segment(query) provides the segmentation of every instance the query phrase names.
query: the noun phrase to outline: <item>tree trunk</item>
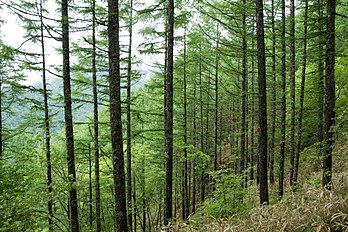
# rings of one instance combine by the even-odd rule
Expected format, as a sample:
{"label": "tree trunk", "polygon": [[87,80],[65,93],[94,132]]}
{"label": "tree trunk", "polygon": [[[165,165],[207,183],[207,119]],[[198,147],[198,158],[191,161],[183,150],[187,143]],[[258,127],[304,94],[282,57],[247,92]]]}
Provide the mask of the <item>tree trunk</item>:
{"label": "tree trunk", "polygon": [[[197,85],[196,78],[194,78],[194,91],[193,96],[194,100],[193,107],[193,145],[195,149],[197,146],[197,125],[196,118],[197,114],[196,110],[197,98]],[[196,157],[193,162],[193,171],[192,176],[193,174],[192,189],[192,213],[194,214],[196,210],[196,168]]]}
{"label": "tree trunk", "polygon": [[271,18],[272,22],[271,21],[272,27],[272,108],[271,112],[272,112],[271,130],[270,143],[269,148],[270,146],[269,155],[269,175],[270,183],[273,184],[274,182],[274,155],[275,139],[276,117],[276,105],[277,107],[276,100],[276,52],[275,23],[275,19],[274,0],[272,0],[271,9],[271,14],[272,14]]}
{"label": "tree trunk", "polygon": [[92,230],[93,226],[93,197],[92,180],[92,165],[91,150],[91,146],[89,142],[88,144],[88,154],[89,172],[89,205],[88,203],[89,209],[89,222],[90,230]]}
{"label": "tree trunk", "polygon": [[99,131],[98,104],[97,81],[96,55],[96,12],[95,0],[93,0],[92,3],[92,77],[93,99],[93,106],[94,140],[94,153],[95,171],[94,169],[95,175],[95,201],[96,213],[95,217],[96,223],[96,232],[101,232],[101,213],[100,190],[100,182],[99,159]]}
{"label": "tree trunk", "polygon": [[70,221],[71,231],[77,232],[79,231],[78,210],[77,192],[76,185],[76,173],[75,169],[74,146],[73,121],[72,118],[72,107],[70,79],[70,66],[69,33],[69,27],[68,4],[68,0],[62,0],[61,6],[62,14],[62,35],[63,69],[64,93],[64,104],[65,118],[66,142],[67,156],[68,170],[69,192],[69,201]]}
{"label": "tree trunk", "polygon": [[267,118],[266,79],[265,49],[264,36],[263,10],[263,0],[256,0],[256,14],[257,36],[258,64],[258,82],[259,104],[259,164],[260,196],[260,204],[268,204],[268,194],[267,161]]}
{"label": "tree trunk", "polygon": [[[43,13],[42,0],[40,0],[40,6],[39,10],[40,20],[40,32],[41,42],[42,64],[42,80],[43,86],[44,108],[44,122],[45,140],[47,171],[47,178],[48,200],[47,204],[48,208],[48,217],[49,231],[53,231],[53,212],[52,179],[52,169],[51,160],[50,137],[50,130],[49,115],[48,100],[48,96],[46,76],[46,66],[44,36]],[[0,137],[0,152],[1,150],[0,158],[1,160],[2,154],[2,138]],[[0,111],[0,121],[1,121],[1,109]],[[1,126],[0,129],[0,135],[2,134],[1,131]],[[0,93],[0,99],[2,94]],[[0,122],[0,126],[2,123]],[[1,99],[0,104],[1,106]],[[1,84],[0,87],[1,89]]]}
{"label": "tree trunk", "polygon": [[284,173],[285,153],[285,149],[286,121],[286,60],[285,27],[285,0],[282,0],[282,4],[281,9],[282,13],[281,42],[281,75],[282,79],[281,84],[281,113],[280,111],[281,117],[281,124],[280,133],[281,135],[280,148],[279,173],[279,186],[278,195],[279,199],[282,199],[284,192],[283,188],[284,184]]}
{"label": "tree trunk", "polygon": [[[255,131],[255,101],[256,103],[255,96],[255,71],[254,52],[251,57],[251,70],[252,68],[251,76],[252,74],[251,81],[251,95],[252,93],[251,100],[251,127],[250,144],[251,148],[250,153],[250,180],[254,180],[254,155],[255,149],[254,151],[255,145],[254,139]],[[254,44],[254,40],[252,40],[252,50],[253,52],[255,48]],[[254,33],[254,28],[253,31]]]}
{"label": "tree trunk", "polygon": [[119,36],[119,13],[118,0],[108,0],[108,21],[109,61],[109,76],[110,98],[110,118],[111,140],[112,149],[113,167],[114,189],[115,209],[114,207],[115,219],[115,231],[119,232],[128,231],[126,204],[126,198],[124,164],[123,144],[122,133],[121,107],[120,88],[120,59]]}
{"label": "tree trunk", "polygon": [[[244,182],[245,174],[244,172],[246,167],[245,161],[246,155],[245,156],[246,134],[246,90],[247,68],[247,62],[246,58],[247,54],[246,30],[246,16],[245,12],[243,12],[242,25],[243,29],[242,48],[243,55],[242,62],[242,106],[242,110],[241,131],[241,137],[240,158],[240,171],[243,177]],[[243,0],[243,4],[245,7],[246,3],[246,0]],[[247,183],[243,183],[243,185],[245,184]]]}
{"label": "tree trunk", "polygon": [[331,190],[332,186],[332,153],[334,141],[333,134],[333,127],[335,119],[335,81],[334,76],[335,54],[335,20],[336,4],[336,0],[327,0],[327,10],[326,33],[327,31],[326,40],[326,77],[325,81],[326,85],[326,96],[324,116],[325,117],[324,130],[324,139],[323,162],[323,171],[322,184],[326,189]]}
{"label": "tree trunk", "polygon": [[302,68],[301,88],[300,93],[300,103],[298,117],[298,127],[297,134],[298,132],[297,141],[295,152],[294,169],[294,182],[297,182],[298,177],[299,165],[299,155],[301,151],[302,128],[302,123],[303,109],[305,89],[306,68],[306,62],[307,42],[307,26],[308,6],[308,0],[306,0],[305,3],[304,23],[303,46]]}
{"label": "tree trunk", "polygon": [[183,206],[182,211],[183,209],[183,213],[182,217],[185,221],[189,215],[189,206],[190,206],[189,202],[188,175],[189,177],[188,172],[187,147],[186,149],[187,143],[187,85],[186,64],[187,60],[186,55],[186,29],[185,27],[184,38],[184,78],[184,129],[184,168],[183,175],[184,173],[183,180],[184,178],[183,191]]}
{"label": "tree trunk", "polygon": [[[199,61],[200,61],[199,66],[199,86],[200,104],[200,144],[201,142],[200,148],[202,152],[205,152],[204,139],[205,135],[204,134],[204,125],[203,106],[203,95],[202,76],[202,61],[200,56]],[[205,199],[205,179],[204,171],[202,171],[201,174],[201,190],[200,195],[201,205],[204,201]],[[200,46],[200,50],[199,50],[201,53],[201,43]]]}
{"label": "tree trunk", "polygon": [[129,230],[132,231],[132,213],[133,209],[132,202],[132,170],[131,166],[132,162],[131,141],[131,87],[132,65],[132,39],[133,33],[132,35],[133,21],[133,0],[130,0],[130,6],[129,26],[128,31],[129,29],[129,39],[128,52],[127,75],[127,97],[126,101],[127,105],[127,203],[128,213],[127,211],[128,219],[127,217]]}
{"label": "tree trunk", "polygon": [[322,153],[323,141],[323,124],[324,118],[323,120],[324,96],[324,72],[323,43],[324,45],[323,38],[323,21],[322,16],[323,18],[321,6],[323,1],[319,0],[318,1],[318,109],[317,130],[317,141],[318,157],[321,157]]}
{"label": "tree trunk", "polygon": [[291,0],[290,3],[290,63],[289,67],[290,75],[290,126],[290,139],[289,143],[290,147],[290,186],[293,186],[294,178],[294,163],[295,141],[295,11],[294,0]]}
{"label": "tree trunk", "polygon": [[165,206],[165,215],[164,222],[166,226],[172,218],[172,197],[173,159],[173,58],[174,36],[174,0],[168,0],[168,33],[167,56],[166,81],[166,89],[165,93],[166,99],[165,109],[166,113],[165,118],[165,125],[166,165],[166,171]]}

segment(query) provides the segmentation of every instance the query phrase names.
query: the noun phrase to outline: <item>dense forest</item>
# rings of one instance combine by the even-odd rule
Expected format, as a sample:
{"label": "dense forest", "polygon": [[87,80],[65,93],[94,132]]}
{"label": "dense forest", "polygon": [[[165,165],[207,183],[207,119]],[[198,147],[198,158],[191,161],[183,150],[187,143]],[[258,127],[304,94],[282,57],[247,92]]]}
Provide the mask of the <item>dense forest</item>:
{"label": "dense forest", "polygon": [[348,116],[348,29],[348,0],[283,0],[277,1],[191,0],[106,0],[62,1],[42,0],[0,0],[0,231],[271,231],[348,231]]}

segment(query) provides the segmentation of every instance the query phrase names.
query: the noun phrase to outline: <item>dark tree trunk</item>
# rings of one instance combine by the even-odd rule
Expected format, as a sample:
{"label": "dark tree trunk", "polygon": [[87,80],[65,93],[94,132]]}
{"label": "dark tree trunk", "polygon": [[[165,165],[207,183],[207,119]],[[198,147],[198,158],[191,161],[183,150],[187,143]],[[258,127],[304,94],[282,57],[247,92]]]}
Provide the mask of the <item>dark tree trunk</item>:
{"label": "dark tree trunk", "polygon": [[94,229],[93,228],[93,197],[92,174],[92,163],[91,150],[91,146],[89,142],[88,144],[88,154],[89,172],[89,205],[89,222],[90,230]]}
{"label": "dark tree trunk", "polygon": [[298,177],[299,165],[299,155],[301,151],[302,128],[303,107],[304,103],[305,85],[306,71],[306,67],[307,37],[307,27],[308,5],[308,0],[306,0],[305,3],[304,23],[303,46],[302,68],[301,90],[300,91],[300,103],[298,115],[298,121],[297,140],[295,152],[294,169],[294,183],[297,182]]}
{"label": "dark tree trunk", "polygon": [[[255,143],[254,139],[255,133],[255,101],[256,103],[255,96],[255,71],[254,52],[251,57],[251,68],[252,70],[251,75],[252,73],[251,82],[251,95],[252,93],[251,100],[251,127],[250,144],[251,148],[250,153],[250,180],[254,180],[254,161]],[[252,48],[253,52],[255,48],[254,44],[254,40],[252,40]]]}
{"label": "dark tree trunk", "polygon": [[[200,61],[199,66],[199,86],[200,104],[200,143],[200,148],[202,152],[205,152],[204,143],[204,136],[205,138],[204,131],[204,126],[203,107],[203,95],[202,76],[202,61],[200,56],[199,61]],[[205,175],[203,170],[201,173],[201,192],[200,196],[201,204],[204,202],[205,196]],[[201,52],[201,46],[199,51]]]}
{"label": "dark tree trunk", "polygon": [[317,145],[318,153],[318,157],[321,157],[322,153],[323,139],[323,124],[324,118],[323,120],[324,96],[325,92],[324,91],[324,69],[323,46],[324,42],[323,41],[323,21],[322,16],[323,18],[321,6],[322,8],[322,0],[318,0],[318,109],[317,130],[317,139],[318,147]]}
{"label": "dark tree trunk", "polygon": [[272,0],[271,8],[271,12],[272,16],[271,15],[272,33],[272,106],[271,113],[272,111],[271,124],[271,130],[270,143],[269,148],[270,146],[269,155],[269,175],[270,183],[273,184],[274,182],[274,155],[275,139],[276,117],[276,64],[276,53],[275,22],[275,17],[274,0]]}
{"label": "dark tree trunk", "polygon": [[284,192],[283,188],[284,184],[284,172],[285,152],[285,148],[286,118],[286,60],[285,27],[285,0],[282,0],[282,4],[281,8],[282,14],[281,41],[281,76],[282,77],[281,84],[281,113],[280,111],[281,117],[281,122],[280,135],[281,133],[280,149],[279,172],[279,186],[278,195],[279,199],[282,199]]}
{"label": "dark tree trunk", "polygon": [[[216,48],[215,67],[215,111],[214,130],[214,149],[213,166],[213,170],[216,171],[217,171],[218,165],[218,156],[217,152],[218,138],[218,124],[219,98],[218,94],[219,88],[219,57],[218,53],[219,45],[219,29],[217,25],[217,35]],[[215,186],[212,187],[215,188]]]}
{"label": "dark tree trunk", "polygon": [[166,114],[165,115],[165,132],[166,160],[166,164],[165,171],[166,169],[165,200],[165,215],[164,222],[166,226],[172,218],[172,204],[173,166],[173,58],[174,36],[174,0],[168,0],[168,16],[168,32],[167,57],[166,80],[166,89],[165,94],[166,98],[165,107]]}
{"label": "dark tree trunk", "polygon": [[[47,167],[47,178],[48,200],[47,204],[48,208],[48,217],[49,231],[53,231],[53,212],[52,179],[52,169],[51,160],[50,137],[50,128],[49,115],[48,100],[48,96],[46,76],[46,63],[44,37],[43,12],[42,4],[42,0],[40,0],[40,6],[39,10],[40,20],[40,32],[41,42],[42,64],[42,80],[43,86],[44,108],[44,120],[45,142],[45,147]],[[2,152],[2,138],[0,137],[0,152],[1,150],[0,158],[1,160]],[[0,111],[0,121],[1,121],[1,109]],[[0,135],[2,134],[1,131],[1,126],[0,129]],[[1,97],[1,91],[0,93],[0,99]],[[2,123],[0,122],[0,126]],[[1,106],[1,99],[0,104]],[[1,84],[0,87],[1,89]]]}
{"label": "dark tree trunk", "polygon": [[[243,12],[242,25],[243,29],[242,48],[243,53],[242,64],[242,99],[241,97],[242,102],[241,129],[241,136],[240,157],[240,171],[243,176],[244,176],[244,172],[245,168],[245,145],[246,141],[245,140],[246,134],[246,130],[245,126],[246,122],[246,82],[247,74],[246,65],[247,67],[246,58],[247,47],[246,36],[246,16],[245,12]],[[243,1],[243,5],[245,5],[246,1],[244,0]]]}
{"label": "dark tree trunk", "polygon": [[183,190],[182,188],[183,196],[183,203],[182,208],[183,212],[182,217],[185,221],[189,215],[189,205],[190,207],[189,198],[188,177],[189,177],[188,172],[187,147],[186,149],[187,143],[187,83],[186,64],[187,60],[186,53],[186,29],[185,27],[184,40],[184,91],[184,161],[183,166],[184,164],[184,168],[183,175],[184,173],[183,180]]}
{"label": "dark tree trunk", "polygon": [[69,191],[69,203],[70,221],[71,231],[77,232],[79,231],[78,210],[77,191],[75,182],[76,182],[75,160],[74,155],[74,136],[73,131],[72,108],[71,92],[70,79],[70,61],[69,38],[69,27],[68,4],[68,0],[62,0],[61,6],[62,14],[62,41],[63,63],[63,70],[64,92],[64,100],[65,122],[66,143],[67,155],[68,171]]}
{"label": "dark tree trunk", "polygon": [[110,98],[110,118],[111,140],[112,149],[113,167],[114,189],[114,194],[115,206],[114,210],[115,216],[115,231],[120,232],[128,231],[126,203],[125,176],[122,131],[121,109],[120,88],[120,59],[119,36],[119,9],[118,0],[108,0],[108,34],[109,48],[108,52],[109,58],[109,76]]}
{"label": "dark tree trunk", "polygon": [[325,81],[326,85],[326,96],[324,116],[325,117],[324,130],[324,138],[323,161],[323,171],[322,184],[326,189],[331,190],[332,186],[332,153],[334,141],[332,128],[334,124],[335,118],[335,81],[334,76],[335,54],[335,20],[336,4],[336,0],[328,0],[327,4],[326,39],[326,77]]}
{"label": "dark tree trunk", "polygon": [[132,231],[132,213],[133,209],[132,202],[132,170],[131,166],[132,162],[131,141],[131,87],[132,65],[132,42],[133,36],[132,32],[133,26],[133,0],[130,0],[129,11],[130,16],[129,17],[129,39],[128,52],[127,75],[127,97],[126,101],[127,105],[127,203],[128,213],[127,211],[128,219],[127,217],[129,230]]}
{"label": "dark tree trunk", "polygon": [[[196,106],[197,102],[197,85],[196,78],[194,78],[194,87],[193,92],[194,90],[193,96],[194,100],[193,111],[193,145],[196,149],[197,145],[197,124],[196,120],[197,112]],[[194,214],[196,210],[196,184],[197,186],[196,179],[196,157],[193,162],[193,170],[192,177],[193,175],[192,186],[192,213]]]}
{"label": "dark tree trunk", "polygon": [[97,82],[96,58],[96,12],[95,0],[93,0],[92,3],[92,74],[93,102],[94,134],[94,153],[95,171],[94,169],[95,175],[95,201],[96,213],[95,217],[96,223],[96,232],[101,232],[101,212],[100,191],[99,156],[99,132],[98,105]]}
{"label": "dark tree trunk", "polygon": [[294,163],[295,141],[295,11],[294,0],[291,0],[290,3],[290,63],[289,67],[290,75],[290,139],[289,143],[290,147],[290,186],[293,186],[294,178]]}
{"label": "dark tree trunk", "polygon": [[257,36],[258,64],[258,82],[259,104],[259,166],[260,200],[260,204],[268,204],[268,194],[267,161],[267,120],[266,87],[266,75],[265,52],[264,34],[263,11],[263,0],[256,0],[256,14]]}

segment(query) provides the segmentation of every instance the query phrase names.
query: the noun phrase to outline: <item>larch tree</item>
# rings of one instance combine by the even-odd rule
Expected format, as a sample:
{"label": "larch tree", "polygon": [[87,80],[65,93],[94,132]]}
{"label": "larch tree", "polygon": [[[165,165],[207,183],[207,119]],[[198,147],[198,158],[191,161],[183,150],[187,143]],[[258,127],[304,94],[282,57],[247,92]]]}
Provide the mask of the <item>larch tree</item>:
{"label": "larch tree", "polygon": [[326,89],[325,107],[324,116],[324,138],[323,161],[323,171],[322,184],[326,189],[331,190],[332,186],[332,153],[334,141],[333,132],[333,127],[335,119],[335,77],[334,73],[335,57],[335,24],[336,4],[336,0],[328,0],[327,3],[326,36],[326,79],[325,77]]}
{"label": "larch tree", "polygon": [[168,0],[167,15],[168,28],[167,37],[166,67],[165,90],[165,135],[166,157],[166,165],[165,169],[166,173],[165,182],[166,182],[165,193],[165,209],[164,224],[168,224],[172,217],[172,200],[173,166],[173,65],[174,61],[173,59],[174,37],[174,0]]}
{"label": "larch tree", "polygon": [[75,156],[74,149],[74,138],[73,129],[72,108],[71,91],[70,78],[70,60],[69,37],[69,25],[68,4],[68,0],[62,0],[61,6],[62,14],[62,41],[63,63],[63,70],[64,92],[64,101],[65,123],[66,142],[67,154],[68,171],[69,191],[69,201],[70,223],[71,231],[77,232],[79,231],[78,208],[78,204],[76,184]]}
{"label": "larch tree", "polygon": [[257,39],[258,61],[258,84],[259,112],[258,116],[259,126],[259,168],[260,198],[260,204],[268,204],[268,188],[267,167],[268,163],[267,162],[267,119],[266,78],[266,67],[264,35],[263,9],[263,0],[256,0],[256,21]]}
{"label": "larch tree", "polygon": [[120,74],[120,58],[119,35],[119,0],[108,0],[108,44],[109,66],[109,78],[110,100],[110,120],[111,140],[112,152],[113,170],[114,188],[113,190],[115,203],[114,206],[115,231],[120,232],[124,232],[128,231],[126,204],[126,197],[125,176],[123,146],[122,129],[121,110],[121,102],[120,83],[121,79]]}

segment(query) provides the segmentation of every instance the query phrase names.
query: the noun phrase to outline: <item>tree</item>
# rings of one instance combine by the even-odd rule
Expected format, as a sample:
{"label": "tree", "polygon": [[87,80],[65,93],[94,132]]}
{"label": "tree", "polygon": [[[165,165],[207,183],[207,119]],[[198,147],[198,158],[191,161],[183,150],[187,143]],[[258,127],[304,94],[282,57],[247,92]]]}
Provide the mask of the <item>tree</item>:
{"label": "tree", "polygon": [[303,48],[302,65],[301,82],[300,99],[300,103],[298,115],[298,122],[297,137],[297,141],[295,149],[294,166],[294,182],[297,182],[298,177],[299,165],[299,156],[301,151],[302,129],[303,111],[305,88],[306,70],[307,48],[307,26],[308,6],[308,2],[309,1],[305,0],[305,5],[304,10],[305,8],[304,17],[304,23],[303,28],[304,26],[303,39]]}
{"label": "tree", "polygon": [[263,11],[263,0],[256,0],[256,21],[257,39],[258,61],[258,77],[259,111],[259,117],[258,115],[259,123],[259,168],[260,198],[260,204],[268,204],[268,188],[267,167],[268,163],[267,162],[267,115],[266,92],[266,75],[265,52],[264,34]]}
{"label": "tree", "polygon": [[65,123],[67,155],[68,169],[69,193],[69,202],[70,222],[71,230],[75,232],[79,232],[78,209],[78,204],[76,184],[75,158],[74,149],[74,136],[73,131],[72,108],[71,109],[72,102],[71,97],[70,74],[70,60],[69,37],[69,27],[68,4],[68,0],[62,0],[62,39],[63,61],[63,70],[64,92],[64,101]]}
{"label": "tree", "polygon": [[126,191],[125,187],[123,143],[122,132],[120,86],[120,58],[119,35],[119,4],[118,0],[108,0],[108,37],[109,73],[110,104],[110,121],[111,137],[112,153],[113,167],[114,189],[114,194],[115,206],[114,210],[115,216],[115,231],[120,232],[124,232],[128,231],[126,205]]}
{"label": "tree", "polygon": [[323,163],[323,171],[322,184],[326,189],[331,190],[332,184],[332,153],[334,141],[333,134],[333,127],[335,119],[335,75],[334,71],[335,59],[335,24],[336,4],[336,0],[328,0],[327,3],[326,37],[326,76],[325,80],[326,86],[326,91],[325,108],[324,115],[325,119],[324,124],[324,140]]}
{"label": "tree", "polygon": [[285,147],[286,125],[286,58],[285,29],[286,31],[285,24],[285,0],[282,0],[281,9],[282,13],[281,26],[281,120],[280,125],[281,123],[280,134],[281,138],[280,145],[280,149],[279,172],[279,178],[278,195],[279,199],[282,199],[284,192],[283,186],[284,184],[284,173],[285,151]]}

